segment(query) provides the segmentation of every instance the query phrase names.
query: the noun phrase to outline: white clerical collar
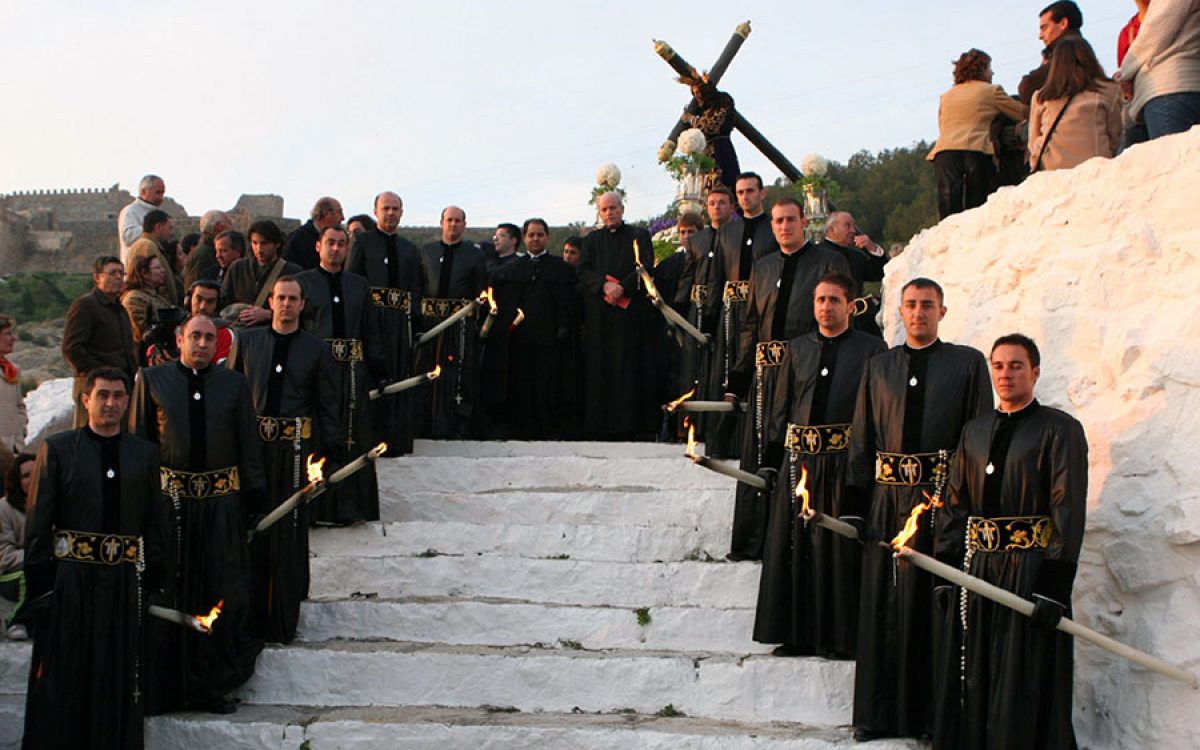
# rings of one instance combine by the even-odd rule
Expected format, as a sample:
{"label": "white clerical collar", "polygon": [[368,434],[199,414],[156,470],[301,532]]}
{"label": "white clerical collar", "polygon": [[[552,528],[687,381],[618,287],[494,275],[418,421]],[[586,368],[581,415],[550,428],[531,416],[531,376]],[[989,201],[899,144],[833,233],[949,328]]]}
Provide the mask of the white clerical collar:
{"label": "white clerical collar", "polygon": [[531,259],[539,259],[547,254],[547,250],[543,250],[541,253],[534,254],[530,253],[526,256]]}

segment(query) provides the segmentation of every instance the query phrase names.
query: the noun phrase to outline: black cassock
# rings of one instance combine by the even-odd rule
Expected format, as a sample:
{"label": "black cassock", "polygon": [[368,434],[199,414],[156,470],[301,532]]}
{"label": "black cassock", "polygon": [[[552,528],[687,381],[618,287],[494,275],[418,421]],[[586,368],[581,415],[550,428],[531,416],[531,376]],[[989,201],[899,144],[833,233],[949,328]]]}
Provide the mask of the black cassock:
{"label": "black cassock", "polygon": [[[584,237],[578,274],[584,307],[585,430],[590,436],[608,438],[649,436],[657,432],[661,419],[661,403],[657,398],[657,365],[661,356],[655,351],[662,340],[662,318],[647,297],[635,265],[635,254],[645,269],[652,269],[654,257],[652,242],[647,230],[624,223],[615,229],[599,228]],[[626,307],[606,304],[603,291],[605,281],[620,282],[629,303]]]}
{"label": "black cassock", "polygon": [[[686,334],[664,325],[661,329],[658,362],[658,401],[665,403],[676,398],[688,389],[680,390],[682,358],[682,347],[687,345],[683,338]],[[681,246],[674,253],[658,262],[651,273],[654,283],[662,298],[682,315],[687,316],[687,305],[679,305],[677,298],[678,291],[684,271],[687,250]],[[668,441],[678,440],[680,427],[680,416],[677,412],[664,415],[663,428],[659,438]]]}
{"label": "black cassock", "polygon": [[[365,278],[369,284],[371,300],[378,317],[384,361],[382,377],[393,382],[412,375],[414,306],[419,304],[421,275],[417,247],[402,237],[375,229],[356,235],[346,269]],[[370,410],[375,438],[388,443],[387,456],[398,456],[413,452],[413,397],[411,392],[404,392],[373,401]]]}
{"label": "black cassock", "polygon": [[[34,644],[25,709],[24,749],[70,747],[139,748],[143,746],[144,681],[147,665],[143,650],[143,624],[149,599],[171,575],[166,548],[166,507],[158,488],[158,447],[129,433],[103,438],[85,427],[48,437],[38,452],[26,531],[25,569],[31,610],[39,610],[32,619]],[[139,573],[137,539],[141,539],[144,570]],[[48,593],[44,608],[36,601]]]}
{"label": "black cassock", "polygon": [[[304,329],[324,340],[329,347],[335,363],[339,396],[337,405],[342,436],[340,460],[348,462],[375,447],[378,442],[367,410],[370,390],[381,375],[384,360],[378,317],[370,299],[368,284],[362,276],[347,272],[329,273],[321,267],[296,276],[305,290],[306,302],[302,317]],[[368,462],[367,466],[315,501],[311,512],[313,522],[341,524],[379,520],[378,486],[374,462]]]}
{"label": "black cassock", "polygon": [[[578,385],[564,377],[571,372],[565,365],[570,357],[578,324],[575,314],[577,278],[573,268],[560,258],[544,252],[538,256],[528,256],[503,266],[492,280],[500,313],[493,322],[486,346],[491,349],[494,341],[506,343],[506,366],[489,372],[489,381],[495,380],[498,392],[503,394],[503,406],[498,412],[509,437],[520,439],[559,439],[567,432],[567,406]],[[524,313],[524,320],[514,328],[510,328],[518,309]]]}
{"label": "black cassock", "polygon": [[[972,421],[964,428],[948,485],[946,508],[938,514],[936,556],[959,569],[968,555],[967,572],[1029,600],[1039,595],[1063,604],[1070,617],[1071,592],[1084,534],[1087,495],[1088,449],[1082,425],[1067,413],[1034,403],[1011,415],[993,412]],[[961,650],[963,634],[958,589],[938,589],[943,627],[936,678],[934,747],[971,750],[1066,749],[1076,747],[1072,724],[1073,638],[1065,633],[1038,629],[1027,617],[971,593],[967,598],[966,650]]]}
{"label": "black cassock", "polygon": [[[745,318],[741,329],[737,357],[729,378],[729,391],[742,399],[748,410],[741,435],[740,468],[753,473],[764,465],[766,447],[771,441],[782,442],[782,436],[768,436],[768,420],[783,353],[791,339],[816,330],[817,324],[813,312],[813,294],[820,277],[831,271],[847,272],[846,262],[840,255],[807,243],[792,254],[773,253],[755,262],[749,281]],[[731,559],[761,559],[769,511],[767,493],[739,483],[737,487],[730,550]]]}
{"label": "black cassock", "polygon": [[[477,333],[488,308],[485,304],[481,309],[447,329],[436,339],[417,348],[415,371],[425,373],[441,366],[440,377],[418,390],[413,396],[418,436],[438,438],[464,438],[472,435],[478,421],[475,411],[479,401],[480,351]],[[421,331],[428,330],[479,296],[487,286],[487,260],[482,250],[468,242],[461,241],[448,246],[438,240],[420,247],[422,295],[418,318]]]}
{"label": "black cassock", "polygon": [[[303,330],[281,335],[268,326],[246,331],[239,335],[237,353],[231,367],[247,377],[256,414],[266,476],[269,511],[308,483],[306,467],[309,455],[316,459],[339,453],[343,440],[338,409],[338,373],[328,346],[319,338]],[[310,510],[304,504],[275,523],[251,544],[253,612],[252,621],[256,635],[270,642],[289,643],[294,638],[301,601],[307,597],[309,580],[308,537]],[[333,467],[325,465],[326,476]]]}
{"label": "black cassock", "polygon": [[159,444],[162,469],[162,493],[171,505],[175,568],[170,606],[189,614],[205,614],[220,601],[223,609],[208,636],[161,621],[150,623],[150,647],[155,650],[148,676],[149,708],[153,713],[187,707],[210,708],[250,677],[263,643],[253,637],[250,626],[249,553],[246,541],[247,515],[265,513],[265,483],[252,403],[246,378],[224,367],[211,365],[197,372],[177,362],[143,369],[137,377],[130,409],[130,420],[133,431]]}
{"label": "black cassock", "polygon": [[[735,235],[731,238],[722,238],[717,256],[714,260],[720,288],[712,356],[709,391],[713,399],[720,399],[729,391],[731,374],[737,360],[740,335],[744,323],[750,276],[754,265],[758,260],[778,250],[768,214],[764,214],[727,225]],[[708,427],[705,434],[707,454],[719,457],[739,458],[745,422],[745,413],[708,414]]]}
{"label": "black cassock", "polygon": [[[848,465],[848,483],[870,494],[864,538],[855,693],[854,726],[862,730],[915,736],[928,732],[931,715],[931,618],[933,576],[913,566],[894,561],[892,553],[877,543],[890,541],[901,531],[914,506],[924,501],[923,492],[935,492],[934,475],[939,451],[953,452],[965,422],[991,409],[992,399],[987,363],[979,350],[938,340],[919,351],[902,344],[870,360],[857,397]],[[909,547],[929,553],[933,543],[929,517],[924,517]]]}
{"label": "black cassock", "polygon": [[319,267],[319,254],[316,248],[319,238],[319,232],[311,219],[289,234],[282,250],[281,255],[284,259],[299,266],[306,271]]}
{"label": "black cassock", "polygon": [[803,503],[794,493],[806,469],[811,508],[830,516],[861,516],[864,510],[843,490],[850,428],[861,377],[870,358],[886,350],[886,345],[878,338],[851,329],[832,339],[816,332],[791,340],[785,353],[772,404],[768,434],[783,437],[783,444],[773,443],[768,449],[768,462],[777,459],[780,472],[772,497],[764,549],[754,633],[756,642],[788,644],[799,652],[844,658],[854,655],[857,626],[858,596],[862,546],[813,523],[806,527],[799,517]]}

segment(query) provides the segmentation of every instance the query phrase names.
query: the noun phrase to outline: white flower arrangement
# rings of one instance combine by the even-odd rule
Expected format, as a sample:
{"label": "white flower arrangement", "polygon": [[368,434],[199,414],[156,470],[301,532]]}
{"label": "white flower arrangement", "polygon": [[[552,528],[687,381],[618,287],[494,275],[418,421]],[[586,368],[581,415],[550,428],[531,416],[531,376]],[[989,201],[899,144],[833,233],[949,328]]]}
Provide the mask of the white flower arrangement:
{"label": "white flower arrangement", "polygon": [[828,163],[826,159],[818,154],[808,154],[802,159],[801,166],[801,170],[805,176],[822,177],[828,173]]}
{"label": "white flower arrangement", "polygon": [[606,188],[610,190],[615,188],[619,185],[622,176],[619,167],[613,163],[606,163],[599,167],[596,174],[596,180],[597,186]]}
{"label": "white flower arrangement", "polygon": [[702,153],[705,150],[707,143],[704,133],[698,128],[691,128],[682,132],[678,139],[678,153],[685,155],[689,155]]}

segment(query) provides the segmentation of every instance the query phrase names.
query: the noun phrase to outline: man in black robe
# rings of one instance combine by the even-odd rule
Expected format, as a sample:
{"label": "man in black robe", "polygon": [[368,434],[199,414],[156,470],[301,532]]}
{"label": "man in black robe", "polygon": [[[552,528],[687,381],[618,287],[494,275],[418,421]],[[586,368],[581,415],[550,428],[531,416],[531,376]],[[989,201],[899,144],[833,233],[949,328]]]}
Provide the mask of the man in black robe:
{"label": "man in black robe", "polygon": [[[719,257],[736,248],[741,232],[735,219],[732,190],[719,183],[706,195],[706,209],[711,226],[702,229],[691,238],[680,283],[675,296],[678,307],[686,304],[686,318],[709,337],[708,344],[702,344],[692,337],[683,338],[680,390],[681,394],[695,388],[696,400],[720,399],[720,394],[713,391],[713,369],[721,364],[713,358],[713,342],[718,333],[722,303],[723,280],[720,275]],[[698,439],[708,441],[708,426],[715,421],[707,415],[695,415]],[[706,445],[706,453],[722,458],[729,452],[715,452]]]}
{"label": "man in black robe", "polygon": [[[273,316],[271,325],[245,331],[240,337],[237,352],[230,367],[246,376],[257,416],[258,436],[262,444],[269,509],[273,509],[308,482],[306,459],[340,454],[344,442],[337,405],[340,399],[338,373],[328,346],[319,338],[299,327],[304,304],[303,287],[292,277],[286,275],[275,282],[269,301]],[[251,544],[252,565],[253,625],[257,636],[271,642],[290,643],[295,633],[301,601],[307,597],[309,576],[308,539],[310,512],[304,504],[276,522]],[[326,475],[333,470],[326,464]]]}
{"label": "man in black robe", "polygon": [[253,223],[247,232],[252,255],[234,261],[223,276],[221,297],[224,305],[243,304],[249,306],[239,312],[238,323],[247,327],[267,324],[273,318],[267,302],[276,280],[284,275],[293,275],[303,270],[300,266],[283,259],[279,253],[283,240],[282,232],[274,222],[269,220],[260,220]]}
{"label": "man in black robe", "polygon": [[[843,255],[851,267],[851,276],[862,291],[866,282],[878,282],[882,280],[885,266],[889,259],[885,251],[867,235],[859,230],[852,214],[844,211],[832,211],[829,216],[822,245]],[[882,332],[875,319],[879,311],[878,298],[866,296],[865,291],[857,304],[852,324],[857,329],[882,337]]]}
{"label": "man in black robe", "polygon": [[[750,276],[745,318],[740,335],[737,358],[730,375],[726,398],[742,400],[750,411],[743,428],[740,467],[752,473],[765,466],[765,451],[771,440],[782,441],[781,437],[768,435],[771,401],[788,341],[817,328],[812,299],[818,280],[830,270],[848,274],[848,266],[840,255],[806,242],[804,234],[805,221],[800,203],[788,197],[778,201],[772,209],[772,226],[780,251],[756,261]],[[768,493],[740,483],[737,487],[729,559],[733,561],[761,559],[768,518]]]}
{"label": "man in black robe", "polygon": [[229,694],[251,676],[262,643],[250,634],[249,557],[246,542],[246,517],[266,512],[265,480],[249,387],[243,375],[213,364],[217,333],[211,318],[191,317],[183,324],[177,337],[180,361],[142,369],[137,378],[130,413],[131,431],[158,443],[161,454],[161,492],[171,504],[177,572],[172,587],[172,607],[191,614],[204,614],[220,602],[222,610],[208,636],[168,624],[153,623],[160,637],[151,636],[155,653],[149,674],[150,709],[155,712],[186,707],[226,714],[237,709]]}
{"label": "man in black robe", "polygon": [[[371,420],[366,412],[371,387],[383,378],[384,357],[378,316],[371,301],[368,283],[363,277],[343,270],[348,250],[348,232],[338,225],[323,229],[318,246],[320,266],[295,276],[303,288],[305,305],[302,315],[302,327],[326,342],[336,363],[338,399],[336,406],[343,436],[340,455],[331,456],[336,462],[353,460],[377,445]],[[348,525],[379,519],[378,483],[374,463],[369,464],[314,502],[312,522],[323,525]]]}
{"label": "man in black robe", "polygon": [[768,445],[766,465],[779,466],[780,477],[773,492],[765,542],[754,633],[756,642],[783,644],[773,652],[781,656],[816,654],[833,658],[853,658],[856,639],[861,546],[813,523],[807,526],[799,518],[804,506],[795,489],[803,477],[809,494],[809,508],[830,516],[862,516],[863,510],[843,491],[849,436],[859,385],[868,360],[888,348],[881,339],[850,328],[851,310],[857,287],[852,279],[837,272],[823,276],[814,290],[813,304],[819,330],[791,340],[785,353],[772,404],[768,434],[784,440]]}
{"label": "man in black robe", "polygon": [[[417,247],[397,233],[403,210],[402,199],[394,192],[382,192],[375,199],[376,228],[360,232],[354,239],[347,270],[365,278],[370,288],[371,301],[378,318],[384,362],[381,376],[387,381],[397,381],[412,373],[413,311],[420,298],[420,264]],[[409,391],[384,397],[371,404],[371,416],[375,438],[387,442],[387,456],[402,456],[413,450],[412,395]]]}
{"label": "man in black robe", "polygon": [[635,261],[647,269],[653,268],[654,255],[652,241],[647,230],[623,222],[624,204],[619,194],[609,191],[598,198],[597,207],[603,226],[587,235],[583,241],[578,275],[584,303],[585,430],[591,437],[610,440],[651,439],[659,427],[661,402],[657,399],[656,378],[657,348],[661,339],[661,317],[647,298]]}
{"label": "man in black robe", "polygon": [[[934,578],[914,566],[894,561],[891,553],[879,546],[900,532],[915,506],[937,491],[938,478],[944,478],[964,423],[990,409],[992,401],[984,356],[973,348],[940,341],[937,328],[946,311],[942,288],[933,280],[918,278],[903,286],[900,310],[907,342],[871,359],[861,383],[853,420],[847,483],[870,495],[865,525],[853,722],[857,737],[920,736],[930,731],[931,595]],[[922,552],[932,551],[931,517],[923,517],[910,546]]]}
{"label": "man in black robe", "polygon": [[311,211],[311,218],[288,236],[282,255],[288,261],[296,264],[306,271],[314,269],[321,263],[316,248],[323,230],[328,227],[341,225],[344,219],[344,215],[340,202],[331,197],[326,196],[317,200]]}
{"label": "man in black robe", "polygon": [[157,594],[170,575],[165,504],[158,490],[159,460],[157,446],[120,430],[129,400],[129,377],[119,369],[101,368],[88,375],[81,396],[88,418],[87,426],[48,437],[39,450],[29,497],[25,568],[34,644],[25,709],[25,749],[80,747],[141,748],[143,743],[144,677],[148,665],[143,652],[143,624],[149,597]]}
{"label": "man in black robe", "polygon": [[[492,324],[486,346],[492,348],[498,329],[506,335],[506,366],[502,372],[488,373],[488,380],[503,380],[503,408],[500,413],[507,437],[528,440],[561,439],[566,429],[567,405],[575,384],[563,377],[570,372],[565,366],[574,344],[573,337],[578,324],[575,316],[576,274],[563,260],[550,254],[546,248],[549,237],[548,225],[541,219],[536,218],[525,221],[523,233],[529,254],[500,268],[492,282],[500,312]],[[514,322],[519,309],[523,317],[520,323]]]}
{"label": "man in black robe", "polygon": [[[687,308],[690,302],[686,297],[681,301],[679,291],[683,276],[688,257],[691,238],[705,227],[700,214],[688,211],[681,214],[676,225],[679,247],[670,255],[657,261],[652,273],[654,284],[664,300],[683,316],[687,316]],[[660,337],[658,373],[659,401],[665,403],[675,399],[690,389],[690,384],[680,389],[683,348],[688,345],[684,338],[685,334],[670,326],[662,326]],[[673,442],[680,440],[682,414],[678,412],[664,414],[659,440]]]}
{"label": "man in black robe", "polygon": [[1084,533],[1088,477],[1088,448],[1082,425],[1067,413],[1038,403],[1033,390],[1041,370],[1037,344],[1019,333],[998,338],[990,354],[992,381],[1000,402],[996,410],[969,422],[963,430],[947,489],[946,508],[937,515],[936,556],[944,562],[1036,603],[1030,618],[973,594],[966,594],[965,612],[960,609],[960,591],[950,586],[938,587],[934,599],[946,608],[934,616],[945,622],[936,677],[934,747],[970,750],[1075,748],[1072,722],[1073,638],[1054,629],[1061,617],[1071,613],[1071,594]]}
{"label": "man in black robe", "polygon": [[[488,311],[486,305],[441,333],[437,340],[424,342],[417,350],[415,371],[425,373],[441,366],[441,376],[414,396],[418,435],[436,438],[465,438],[472,434],[478,420],[475,414],[479,396],[479,322]],[[420,250],[422,289],[419,317],[421,331],[428,330],[479,296],[487,285],[487,261],[483,251],[463,239],[466,226],[465,211],[456,205],[443,209],[440,220],[441,239],[425,244]]]}

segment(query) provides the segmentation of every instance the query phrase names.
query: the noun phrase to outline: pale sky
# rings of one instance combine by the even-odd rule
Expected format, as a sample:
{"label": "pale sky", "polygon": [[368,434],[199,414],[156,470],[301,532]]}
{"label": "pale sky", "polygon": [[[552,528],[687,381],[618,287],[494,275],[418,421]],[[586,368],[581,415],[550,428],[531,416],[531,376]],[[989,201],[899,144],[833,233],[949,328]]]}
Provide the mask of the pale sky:
{"label": "pale sky", "polygon": [[[588,202],[597,166],[612,161],[622,169],[630,219],[659,214],[674,196],[674,185],[654,156],[689,97],[653,50],[652,39],[664,39],[697,69],[708,69],[738,24],[749,19],[754,29],[721,83],[745,117],[797,165],[808,152],[843,162],[856,151],[899,147],[936,137],[937,97],[952,84],[951,61],[971,46],[991,53],[997,82],[1013,93],[1021,76],[1038,63],[1037,15],[1047,0],[711,2],[544,2],[253,2],[0,2],[0,192],[31,189],[105,187],[117,181],[132,192],[147,171],[164,175],[169,193],[195,216],[210,208],[231,208],[241,193],[282,194],[287,216],[304,217],[316,198],[327,193],[341,199],[347,214],[369,211],[376,192],[395,189],[405,200],[404,225],[435,225],[442,206],[463,205],[473,227],[540,216],[555,224],[594,218]],[[1083,1],[1084,30],[1107,72],[1114,71],[1116,34],[1136,9],[1132,0]],[[773,181],[781,173],[735,134],[741,165]]]}

